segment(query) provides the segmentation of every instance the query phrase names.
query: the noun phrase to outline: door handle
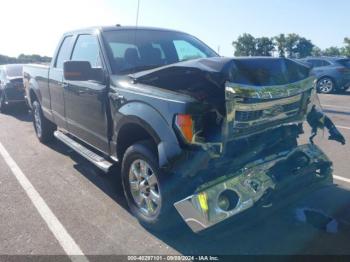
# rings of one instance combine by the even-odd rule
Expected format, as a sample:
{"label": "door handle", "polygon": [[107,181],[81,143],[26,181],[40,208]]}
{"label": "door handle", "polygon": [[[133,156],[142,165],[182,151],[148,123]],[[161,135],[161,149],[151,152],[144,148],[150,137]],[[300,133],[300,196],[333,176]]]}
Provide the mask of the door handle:
{"label": "door handle", "polygon": [[60,86],[65,89],[69,88],[69,84],[67,82],[63,82],[59,84],[61,85]]}
{"label": "door handle", "polygon": [[125,100],[124,96],[121,95],[116,93],[110,93],[109,96],[109,98],[113,100],[114,101],[121,101]]}

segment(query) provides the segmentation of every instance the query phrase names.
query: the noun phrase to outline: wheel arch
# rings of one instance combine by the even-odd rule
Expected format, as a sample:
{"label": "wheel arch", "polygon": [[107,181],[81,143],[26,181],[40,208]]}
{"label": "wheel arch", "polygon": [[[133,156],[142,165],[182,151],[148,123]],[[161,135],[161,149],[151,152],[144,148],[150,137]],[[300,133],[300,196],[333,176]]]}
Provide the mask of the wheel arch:
{"label": "wheel arch", "polygon": [[[181,153],[181,149],[176,136],[172,129],[158,111],[146,104],[138,102],[134,102],[133,105],[129,104],[119,109],[119,113],[121,117],[117,120],[114,133],[116,146],[116,154],[119,160],[121,161],[126,148],[131,145],[130,142],[134,143],[142,139],[147,138],[152,140],[156,147],[157,155],[160,167],[165,165],[174,157]],[[136,138],[141,138],[137,140]]]}
{"label": "wheel arch", "polygon": [[155,152],[158,157],[158,151],[157,146],[160,140],[158,136],[154,132],[154,131],[149,128],[144,124],[142,124],[138,121],[129,121],[124,122],[118,130],[116,136],[116,151],[118,159],[122,160],[124,154],[128,147],[137,142],[145,140],[150,140],[154,144],[155,148],[152,148],[157,151]]}
{"label": "wheel arch", "polygon": [[29,83],[29,101],[31,108],[34,101],[38,101],[41,105],[42,98],[40,90],[38,84],[32,78]]}

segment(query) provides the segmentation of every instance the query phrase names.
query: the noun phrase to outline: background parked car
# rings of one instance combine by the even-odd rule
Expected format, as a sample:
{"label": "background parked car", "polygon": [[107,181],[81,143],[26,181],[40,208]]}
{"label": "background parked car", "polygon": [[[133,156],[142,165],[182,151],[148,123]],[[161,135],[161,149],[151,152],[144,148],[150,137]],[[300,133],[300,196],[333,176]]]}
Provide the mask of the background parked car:
{"label": "background parked car", "polygon": [[326,93],[326,94],[339,91],[343,91],[347,90],[350,86],[350,59],[341,57],[310,57],[299,60],[307,63],[313,67],[313,72],[316,76],[318,80],[317,85],[317,89],[319,93]]}
{"label": "background parked car", "polygon": [[11,104],[21,105],[21,106],[25,104],[23,80],[23,66],[20,64],[13,64],[9,65],[4,65],[0,66],[0,111],[5,112]]}

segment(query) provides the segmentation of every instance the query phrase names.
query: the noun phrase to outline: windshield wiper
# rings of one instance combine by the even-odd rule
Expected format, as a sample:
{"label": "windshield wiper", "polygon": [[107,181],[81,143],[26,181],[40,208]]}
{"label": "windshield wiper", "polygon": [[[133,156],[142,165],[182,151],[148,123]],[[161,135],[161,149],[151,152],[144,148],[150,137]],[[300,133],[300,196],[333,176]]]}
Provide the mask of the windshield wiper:
{"label": "windshield wiper", "polygon": [[121,70],[118,72],[121,73],[136,72],[152,69],[163,66],[164,65],[146,65],[142,66],[138,66],[134,67]]}

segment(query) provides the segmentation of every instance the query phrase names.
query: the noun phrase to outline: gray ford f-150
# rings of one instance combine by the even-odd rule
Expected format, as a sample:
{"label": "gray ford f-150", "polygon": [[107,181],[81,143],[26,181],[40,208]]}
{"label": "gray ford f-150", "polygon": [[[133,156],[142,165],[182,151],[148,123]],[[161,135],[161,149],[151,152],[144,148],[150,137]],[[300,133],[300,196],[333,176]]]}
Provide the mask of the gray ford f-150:
{"label": "gray ford f-150", "polygon": [[55,137],[68,145],[107,173],[115,163],[120,166],[124,191],[129,208],[142,224],[150,228],[163,229],[171,226],[177,217],[181,217],[193,231],[198,232],[245,211],[266,207],[286,196],[298,194],[332,182],[332,164],[325,154],[314,144],[311,136],[309,144],[299,145],[297,138],[303,131],[303,122],[308,121],[315,136],[318,128],[326,127],[329,131],[329,138],[345,144],[345,140],[327,116],[323,114],[318,105],[315,89],[315,79],[307,66],[285,58],[228,58],[220,57],[206,45],[194,37],[185,33],[163,29],[116,26],[80,30],[64,34],[50,66],[24,65],[24,81],[28,102],[33,112],[33,121],[37,136],[41,142],[48,142]]}

